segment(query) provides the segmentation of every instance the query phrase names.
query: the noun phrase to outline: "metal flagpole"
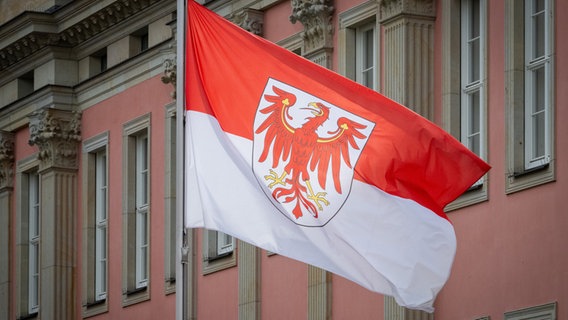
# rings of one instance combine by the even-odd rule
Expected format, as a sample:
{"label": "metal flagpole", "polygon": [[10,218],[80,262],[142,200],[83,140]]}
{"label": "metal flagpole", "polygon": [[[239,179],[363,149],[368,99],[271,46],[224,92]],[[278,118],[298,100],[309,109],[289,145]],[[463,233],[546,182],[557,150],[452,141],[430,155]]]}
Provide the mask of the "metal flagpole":
{"label": "metal flagpole", "polygon": [[188,271],[187,256],[187,245],[184,240],[186,239],[184,217],[184,162],[185,140],[184,136],[185,128],[185,110],[184,106],[185,98],[184,86],[185,74],[184,60],[185,52],[185,30],[186,8],[186,0],[177,0],[176,33],[176,122],[176,230],[176,299],[176,320],[182,320],[189,319],[187,306],[188,288],[186,279],[189,276]]}

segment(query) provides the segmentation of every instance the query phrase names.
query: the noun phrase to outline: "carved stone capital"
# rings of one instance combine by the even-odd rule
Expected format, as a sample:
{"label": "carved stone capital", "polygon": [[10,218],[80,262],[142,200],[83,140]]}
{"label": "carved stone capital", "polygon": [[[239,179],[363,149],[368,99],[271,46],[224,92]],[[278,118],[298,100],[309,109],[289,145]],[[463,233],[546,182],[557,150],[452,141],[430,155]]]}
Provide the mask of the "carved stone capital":
{"label": "carved stone capital", "polygon": [[246,8],[238,12],[233,13],[229,18],[231,21],[247,31],[259,36],[263,36],[263,30],[264,12],[248,8]]}
{"label": "carved stone capital", "polygon": [[333,47],[333,34],[332,15],[334,8],[332,5],[332,0],[292,0],[292,14],[289,19],[293,23],[300,21],[304,27],[302,37],[304,41],[304,52],[307,53],[314,51]]}
{"label": "carved stone capital", "polygon": [[14,148],[14,135],[11,133],[3,131],[0,131],[0,191],[6,188],[13,188]]}
{"label": "carved stone capital", "polygon": [[170,84],[174,87],[174,91],[170,93],[173,99],[176,99],[176,86],[177,66],[176,57],[172,57],[174,58],[170,58],[166,59],[163,63],[164,69],[164,74],[161,78],[161,81],[165,84]]}
{"label": "carved stone capital", "polygon": [[435,15],[435,0],[382,0],[380,4],[380,19],[382,23],[400,16],[415,16],[434,19]]}
{"label": "carved stone capital", "polygon": [[78,147],[81,140],[81,113],[56,109],[42,109],[35,112],[30,115],[30,137],[29,144],[38,146],[39,150],[40,170],[42,170],[54,167],[69,169],[78,169]]}

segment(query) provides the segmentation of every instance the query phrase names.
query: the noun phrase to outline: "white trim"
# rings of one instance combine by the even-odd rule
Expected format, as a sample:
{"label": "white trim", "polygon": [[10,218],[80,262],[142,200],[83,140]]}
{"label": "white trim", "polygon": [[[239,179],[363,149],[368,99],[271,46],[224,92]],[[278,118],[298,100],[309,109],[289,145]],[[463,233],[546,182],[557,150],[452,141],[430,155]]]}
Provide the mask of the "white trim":
{"label": "white trim", "polygon": [[[550,23],[550,4],[549,0],[544,1],[544,8],[540,11],[536,12],[534,6],[534,0],[529,1],[525,1],[525,169],[531,169],[550,163],[550,150],[551,140],[549,128],[550,127],[551,93],[551,47],[549,37],[552,27]],[[536,25],[534,20],[540,16],[544,18],[542,22],[543,50],[542,54],[537,56],[534,51],[538,41],[535,31]],[[537,139],[542,139],[542,149],[537,151],[535,144]],[[537,117],[541,119],[541,128],[535,122]],[[538,75],[541,71],[544,73],[540,80]],[[544,81],[543,87],[539,88],[542,81]],[[536,106],[541,102],[543,106]],[[538,134],[541,137],[534,137]],[[535,101],[538,99],[542,101]]]}
{"label": "white trim", "polygon": [[[376,24],[374,21],[355,28],[356,58],[355,56],[356,74],[356,82],[366,86],[374,90],[377,90],[377,32]],[[368,46],[372,46],[372,53],[371,61],[372,65],[365,65],[364,62],[368,60]],[[367,83],[367,79],[365,74],[370,72],[372,76],[372,83],[371,85]],[[367,36],[370,30],[372,33],[371,43],[369,43]]]}
{"label": "white trim", "polygon": [[39,290],[40,246],[40,230],[41,226],[40,221],[40,185],[38,172],[31,172],[27,174],[28,182],[28,225],[29,245],[28,260],[29,264],[28,273],[28,310],[29,314],[37,313],[39,310]]}
{"label": "white trim", "polygon": [[106,148],[95,153],[95,241],[95,300],[100,301],[106,299],[107,293],[107,285],[108,269],[107,265],[108,251],[107,245],[108,233],[108,179],[107,170],[108,166]]}
{"label": "white trim", "polygon": [[148,202],[149,196],[149,170],[148,135],[146,132],[136,137],[136,288],[146,287],[148,280],[149,230]]}

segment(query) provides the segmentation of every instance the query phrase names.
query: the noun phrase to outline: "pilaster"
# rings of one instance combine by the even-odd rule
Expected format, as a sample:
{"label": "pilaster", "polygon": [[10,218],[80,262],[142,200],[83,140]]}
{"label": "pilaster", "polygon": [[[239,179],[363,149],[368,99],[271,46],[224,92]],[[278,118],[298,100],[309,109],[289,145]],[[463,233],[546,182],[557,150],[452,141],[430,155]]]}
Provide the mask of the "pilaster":
{"label": "pilaster", "polygon": [[384,28],[385,65],[384,70],[385,74],[384,89],[385,94],[391,98],[429,119],[433,119],[433,63],[435,4],[434,0],[382,0],[380,7],[380,18]]}
{"label": "pilaster", "polygon": [[292,13],[289,20],[293,23],[300,21],[304,27],[304,29],[301,35],[303,40],[303,56],[316,63],[329,69],[332,67],[333,35],[332,15],[334,8],[332,5],[332,0],[292,0]]}
{"label": "pilaster", "polygon": [[54,109],[43,109],[30,115],[30,144],[38,146],[39,171],[41,183],[41,219],[40,296],[41,305],[39,317],[43,319],[74,319],[76,315],[75,308],[75,299],[77,292],[75,277],[76,269],[76,253],[78,248],[76,244],[77,188],[78,150],[80,140],[80,114],[73,112]]}
{"label": "pilaster", "polygon": [[243,319],[252,320],[261,318],[260,308],[261,304],[260,299],[260,250],[256,247],[248,243],[238,240],[238,272],[239,294],[239,319]]}
{"label": "pilaster", "polygon": [[[435,13],[435,0],[382,0],[380,4],[380,21],[384,28],[384,55],[385,59],[384,70],[384,91],[385,95],[402,104],[426,118],[433,120],[433,87],[434,83],[433,70],[434,27]],[[407,309],[398,305],[393,297],[385,297],[385,320],[433,320],[433,314]]]}
{"label": "pilaster", "polygon": [[331,283],[331,273],[319,268],[310,265],[308,268],[308,315],[307,319],[312,320],[318,320],[331,319],[331,300],[332,296],[331,292],[332,288]]}
{"label": "pilaster", "polygon": [[0,131],[0,310],[4,310],[0,314],[0,320],[8,320],[11,306],[10,301],[10,262],[13,257],[10,248],[10,241],[12,233],[11,221],[12,207],[11,198],[12,200],[13,187],[14,165],[14,138],[13,134],[4,131]]}
{"label": "pilaster", "polygon": [[398,305],[393,297],[385,296],[385,315],[384,319],[387,320],[434,320],[434,313],[427,313],[423,311],[416,310],[412,310],[402,307]]}

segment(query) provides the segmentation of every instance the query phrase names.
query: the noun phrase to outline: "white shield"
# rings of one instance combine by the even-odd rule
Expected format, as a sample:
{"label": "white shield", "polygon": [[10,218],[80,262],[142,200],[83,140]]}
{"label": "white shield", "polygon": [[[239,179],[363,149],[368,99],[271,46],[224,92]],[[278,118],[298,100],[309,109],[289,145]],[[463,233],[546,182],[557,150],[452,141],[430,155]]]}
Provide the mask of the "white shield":
{"label": "white shield", "polygon": [[[364,147],[374,127],[374,123],[327,102],[313,95],[274,79],[269,79],[261,96],[254,123],[253,162],[253,171],[264,192],[273,203],[285,216],[298,225],[314,227],[323,226],[339,213],[351,190],[354,169],[360,154]],[[298,171],[286,172],[285,167],[300,153],[311,153],[313,149],[308,149],[295,142],[291,142],[288,154],[279,157],[277,166],[273,167],[276,141],[284,139],[283,135],[287,135],[287,141],[293,141],[294,131],[304,125],[309,119],[314,117],[313,112],[308,106],[314,103],[320,103],[329,108],[329,118],[315,131],[320,141],[331,141],[341,131],[338,125],[338,119],[346,118],[365,127],[357,129],[365,138],[352,137],[359,149],[348,146],[349,159],[352,166],[348,166],[338,151],[340,167],[338,180],[341,186],[341,193],[337,192],[334,183],[334,177],[330,158],[324,186],[318,182],[319,164],[311,171],[309,164],[303,166],[308,172],[309,178],[306,182],[301,178]],[[272,106],[273,102],[267,101],[266,96],[278,96],[273,87],[283,90],[295,97],[295,103],[289,105],[286,115],[277,117],[277,121],[265,123],[272,113],[266,113],[266,108]],[[261,124],[279,127],[278,121],[286,121],[285,127],[290,130],[282,130],[272,139],[265,141],[268,129],[261,130],[257,133]],[[267,157],[263,162],[259,161],[265,148],[269,148]],[[280,183],[276,183],[276,179],[284,177]],[[265,109],[265,113],[259,112]]]}

